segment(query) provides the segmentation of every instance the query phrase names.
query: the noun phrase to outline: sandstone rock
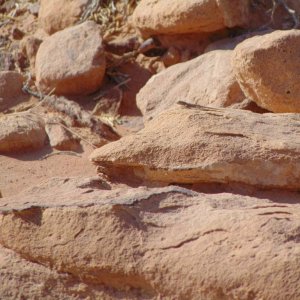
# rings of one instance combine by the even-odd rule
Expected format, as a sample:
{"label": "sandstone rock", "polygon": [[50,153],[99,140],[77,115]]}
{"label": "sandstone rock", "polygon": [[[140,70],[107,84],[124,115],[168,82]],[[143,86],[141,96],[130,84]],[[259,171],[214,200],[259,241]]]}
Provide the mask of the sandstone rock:
{"label": "sandstone rock", "polygon": [[33,36],[27,36],[21,41],[20,46],[21,52],[23,56],[25,56],[28,60],[29,61],[31,70],[34,71],[35,69],[35,67],[36,55],[40,45],[42,42],[42,40]]}
{"label": "sandstone rock", "polygon": [[300,143],[299,139],[300,129],[300,115],[295,114],[285,115],[266,114],[262,115],[240,110],[207,108],[183,103],[161,114],[151,122],[147,123],[145,128],[136,134],[122,138],[122,139],[95,150],[91,156],[92,161],[101,166],[101,171],[113,178],[117,178],[119,173],[123,170],[141,179],[169,183],[183,183],[216,182],[222,183],[237,182],[262,187],[273,188],[300,189]]}
{"label": "sandstone rock", "polygon": [[224,19],[224,23],[225,27],[232,28],[238,26],[248,25],[250,18],[250,1],[248,0],[216,0],[217,4],[219,8],[222,13]]}
{"label": "sandstone rock", "polygon": [[101,86],[105,71],[105,61],[104,50],[102,46],[102,39],[100,35],[100,27],[91,20],[80,25],[75,26],[56,33],[48,38],[41,44],[36,57],[36,70],[37,84],[40,90],[46,93],[50,91],[54,88],[56,94],[72,95],[87,94],[94,92]]}
{"label": "sandstone rock", "polygon": [[46,137],[46,133],[44,128],[44,124],[43,120],[39,117],[33,114],[29,113],[21,113],[19,114],[13,114],[1,117],[0,120],[0,153],[5,154],[11,153],[13,152],[24,151],[42,148],[44,144]]}
{"label": "sandstone rock", "polygon": [[28,261],[11,250],[0,247],[0,274],[1,278],[0,293],[2,299],[10,300],[21,299],[74,299],[74,300],[79,298],[84,299],[92,298],[103,299],[112,299],[106,296],[110,295],[100,286],[97,290],[92,286],[76,280],[69,274],[60,274],[53,270],[42,265]]}
{"label": "sandstone rock", "polygon": [[45,128],[50,142],[50,146],[56,149],[64,151],[65,150],[75,150],[78,148],[79,144],[79,138],[74,136],[68,131],[65,128],[58,124],[46,124]]}
{"label": "sandstone rock", "polygon": [[88,0],[63,0],[65,1],[57,0],[41,0],[39,12],[39,21],[44,30],[49,34],[52,34],[56,32],[64,29],[75,24],[80,18],[85,9],[87,9],[88,5],[90,1]]}
{"label": "sandstone rock", "polygon": [[2,111],[22,101],[27,96],[22,92],[23,82],[24,80],[22,75],[20,73],[13,71],[4,71],[0,72],[0,111]]}
{"label": "sandstone rock", "polygon": [[233,59],[233,67],[238,81],[247,98],[252,99],[260,106],[270,111],[278,113],[283,112],[300,112],[300,74],[299,76],[300,61],[298,57],[298,53],[300,45],[300,33],[297,29],[287,31],[276,31],[267,35],[254,37],[246,40],[240,44],[235,49]]}
{"label": "sandstone rock", "polygon": [[300,204],[277,203],[267,199],[222,193],[212,195],[193,192],[187,189],[171,186],[163,188],[122,188],[110,190],[96,179],[58,178],[14,197],[1,199],[0,232],[0,243],[28,260],[38,264],[37,274],[41,273],[41,265],[51,268],[51,273],[59,272],[61,277],[71,276],[75,282],[82,281],[88,286],[91,293],[101,285],[105,285],[111,292],[111,299],[224,299],[238,299],[242,300],[255,299],[300,299],[300,246],[299,242],[300,212]]}
{"label": "sandstone rock", "polygon": [[245,97],[236,80],[231,65],[232,50],[218,50],[200,56],[190,61],[173,66],[158,74],[152,77],[140,91],[137,96],[137,103],[144,116],[148,119],[153,117],[173,105],[179,100],[188,99],[189,103],[197,104],[205,106],[218,107],[226,107],[238,102],[242,101]]}
{"label": "sandstone rock", "polygon": [[176,0],[142,0],[138,5],[133,14],[133,23],[140,31],[144,37],[160,34],[175,34],[201,32],[211,32],[229,27],[242,26],[247,24],[249,17],[249,4],[247,0],[240,1],[224,0],[190,0],[186,1]]}

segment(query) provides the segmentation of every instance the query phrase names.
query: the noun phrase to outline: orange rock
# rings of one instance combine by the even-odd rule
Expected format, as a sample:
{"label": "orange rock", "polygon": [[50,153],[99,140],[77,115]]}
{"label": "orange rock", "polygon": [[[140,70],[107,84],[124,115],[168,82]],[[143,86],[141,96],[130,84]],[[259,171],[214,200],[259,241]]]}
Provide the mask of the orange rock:
{"label": "orange rock", "polygon": [[137,96],[137,103],[145,118],[149,119],[154,117],[180,100],[187,99],[189,103],[213,107],[226,107],[242,101],[245,97],[236,80],[231,65],[232,50],[218,50],[200,56],[190,61],[175,65],[167,69],[152,77],[140,91]]}
{"label": "orange rock", "polygon": [[0,72],[0,112],[24,100],[25,100],[26,96],[22,91],[23,84],[24,80],[23,76],[19,73],[14,71],[4,71]]}
{"label": "orange rock", "polygon": [[[100,299],[240,299],[288,299],[295,300],[300,298],[300,247],[299,243],[300,227],[300,203],[288,204],[291,198],[281,195],[281,203],[277,203],[273,194],[268,201],[262,194],[259,198],[227,193],[205,194],[174,186],[159,188],[114,188],[106,186],[97,179],[79,178],[55,178],[16,196],[0,199],[0,244],[37,265],[35,271],[28,274],[36,282],[43,282],[45,269],[48,268],[51,289],[44,292],[48,297],[49,293],[55,294],[60,288],[63,296],[71,287],[66,278],[73,278],[72,298],[82,298],[89,291],[91,298]],[[7,285],[14,291],[17,274],[9,281],[7,275],[1,278],[0,293]],[[110,298],[94,296],[104,287],[110,291]],[[39,298],[40,288],[39,284],[33,291],[32,284],[30,298]],[[20,274],[26,274],[25,261],[19,261]],[[10,258],[15,264],[6,271],[0,268],[1,273],[13,272],[18,265]],[[82,293],[78,295],[78,282],[82,282]],[[34,274],[42,274],[38,281]],[[58,298],[70,299],[60,295]],[[26,284],[27,276],[22,282]],[[27,287],[23,292],[28,293]]]}
{"label": "orange rock", "polygon": [[59,124],[46,124],[45,128],[50,142],[50,146],[56,149],[64,151],[69,150],[74,150],[78,149],[79,145],[79,138],[74,136],[68,131],[58,123]]}
{"label": "orange rock", "polygon": [[[26,260],[13,251],[0,246],[0,274],[1,278],[0,293],[2,299],[46,299],[74,299],[79,298],[110,299],[106,297],[110,294],[100,287],[97,289],[93,289],[93,286],[76,279],[70,274],[61,274],[42,265]],[[21,290],[15,287],[22,287]]]}
{"label": "orange rock", "polygon": [[157,34],[176,34],[183,33],[206,32],[212,32],[224,28],[224,26],[222,14],[215,0],[209,1],[205,0],[190,0],[186,1],[176,0],[142,0],[134,11],[133,18],[134,25],[139,29],[142,35],[146,37]]}
{"label": "orange rock", "polygon": [[30,68],[33,73],[35,69],[35,67],[36,55],[40,45],[42,42],[42,40],[34,36],[25,36],[27,37],[23,38],[20,44],[21,53],[27,58],[30,64]]}
{"label": "orange rock", "polygon": [[250,17],[249,4],[247,0],[188,0],[142,0],[138,5],[133,15],[133,23],[140,31],[144,37],[148,37],[152,35],[165,34],[179,34],[184,33],[211,32],[230,27],[243,26],[247,27]]}
{"label": "orange rock", "polygon": [[65,1],[57,0],[41,0],[40,4],[39,15],[39,21],[42,27],[48,34],[52,34],[56,32],[64,29],[75,24],[80,18],[85,9],[87,9],[88,5],[90,1],[88,0],[63,0]]}
{"label": "orange rock", "polygon": [[100,27],[92,21],[88,21],[82,24],[72,27],[56,33],[48,38],[41,44],[36,57],[36,70],[37,84],[40,90],[46,93],[50,92],[55,87],[55,94],[68,95],[74,95],[89,94],[95,92],[101,85],[104,75],[106,66],[105,61],[104,50],[102,44],[102,39],[100,35]]}
{"label": "orange rock", "polygon": [[235,48],[233,59],[233,66],[236,77],[242,89],[247,97],[255,102],[260,106],[270,111],[278,113],[295,112],[300,112],[300,75],[299,71],[300,67],[299,51],[300,45],[300,34],[299,30],[290,30],[286,31],[276,31],[267,35],[253,37],[244,41]]}
{"label": "orange rock", "polygon": [[46,139],[46,133],[44,127],[44,123],[42,119],[34,114],[28,113],[22,113],[18,114],[13,114],[1,117],[0,120],[0,153],[5,154],[16,152],[38,149],[43,147]]}
{"label": "orange rock", "polygon": [[115,179],[119,179],[121,172],[131,174],[126,177],[137,177],[143,180],[165,183],[188,183],[215,182],[222,183],[237,182],[259,187],[272,188],[292,189],[296,190],[300,188],[300,144],[299,140],[300,130],[299,125],[300,115],[296,114],[285,115],[263,114],[263,115],[241,110],[207,108],[183,103],[161,114],[150,122],[146,123],[146,127],[137,133],[104,146],[94,151],[90,157],[93,162],[101,167],[100,171]]}

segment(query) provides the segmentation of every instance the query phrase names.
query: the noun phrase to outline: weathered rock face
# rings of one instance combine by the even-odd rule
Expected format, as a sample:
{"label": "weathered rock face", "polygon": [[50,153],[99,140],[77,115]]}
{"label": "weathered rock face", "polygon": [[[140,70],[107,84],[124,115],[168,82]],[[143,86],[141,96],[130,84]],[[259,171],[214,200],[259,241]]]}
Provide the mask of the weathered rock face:
{"label": "weathered rock face", "polygon": [[23,38],[20,44],[21,51],[22,55],[26,57],[28,60],[30,64],[31,73],[35,71],[35,65],[36,55],[40,45],[42,42],[42,40],[37,38],[34,36],[25,36],[27,37]]}
{"label": "weathered rock face", "polygon": [[220,109],[208,108],[183,104],[165,112],[147,124],[145,128],[134,135],[125,137],[118,141],[95,150],[91,156],[92,161],[102,167],[101,171],[112,177],[117,177],[121,170],[131,171],[136,176],[145,180],[169,183],[175,182],[180,183],[217,182],[223,183],[238,182],[258,186],[271,188],[300,189],[300,143],[299,139],[300,129],[300,115],[295,114],[285,115],[266,114],[262,115],[240,110]]}
{"label": "weathered rock face", "polygon": [[46,124],[45,128],[50,142],[50,146],[56,149],[61,150],[76,150],[79,146],[79,139],[74,136],[68,131],[58,123],[49,123],[51,124]]}
{"label": "weathered rock face", "polygon": [[28,113],[21,113],[19,114],[13,114],[6,116],[0,117],[0,153],[5,154],[14,152],[30,150],[42,148],[44,145],[46,137],[46,133],[44,127],[44,123],[42,119],[34,114]]}
{"label": "weathered rock face", "polygon": [[53,272],[68,273],[75,281],[83,281],[88,286],[91,296],[96,287],[91,284],[104,284],[111,292],[111,299],[121,298],[134,299],[241,299],[300,299],[300,246],[299,242],[300,214],[300,204],[275,203],[269,200],[224,193],[212,195],[193,192],[189,190],[173,186],[162,188],[110,189],[94,179],[61,178],[55,179],[12,198],[3,198],[0,202],[0,243],[27,259],[51,268]]}
{"label": "weathered rock face", "polygon": [[160,0],[156,1],[150,0],[142,0],[137,7],[134,13],[133,18],[134,25],[139,29],[144,36],[149,36],[155,34],[167,34],[197,32],[211,32],[220,29],[224,26],[221,12],[218,7],[215,1],[192,0],[186,1],[182,1]]}
{"label": "weathered rock face", "polygon": [[231,66],[232,50],[217,50],[200,56],[190,61],[173,66],[158,74],[152,77],[144,87],[142,88],[137,96],[137,103],[139,107],[146,119],[152,118],[164,110],[169,108],[177,102],[184,99],[188,99],[189,103],[213,107],[226,107],[242,101],[245,97],[236,80]]}
{"label": "weathered rock face", "polygon": [[139,29],[143,36],[147,37],[152,35],[163,34],[177,34],[184,33],[207,32],[211,32],[229,27],[242,26],[248,23],[249,7],[249,0],[240,1],[220,0],[191,0],[185,1],[175,0],[142,0],[137,7],[133,15],[133,21],[135,26]]}
{"label": "weathered rock face", "polygon": [[87,8],[90,1],[88,0],[63,0],[65,1],[57,0],[41,0],[39,12],[39,21],[42,27],[48,34],[52,34],[56,32],[64,29],[75,24],[79,19],[85,9]]}
{"label": "weathered rock face", "polygon": [[102,39],[100,35],[100,27],[91,20],[80,25],[75,26],[56,33],[44,41],[39,48],[36,59],[36,70],[37,84],[40,90],[47,93],[55,87],[55,94],[71,95],[88,94],[96,91],[101,85],[105,71],[105,60],[104,51],[102,45]]}
{"label": "weathered rock face", "polygon": [[24,100],[25,95],[22,91],[23,81],[24,81],[23,77],[20,73],[12,71],[4,71],[0,72],[0,111],[2,111],[6,109],[23,100]]}
{"label": "weathered rock face", "polygon": [[262,36],[253,37],[244,41],[235,48],[233,59],[233,67],[238,81],[246,96],[254,101],[260,106],[270,111],[278,113],[283,112],[300,112],[300,77],[299,73],[300,63],[298,52],[300,47],[300,34],[299,30],[289,30],[287,31],[278,31]]}
{"label": "weathered rock face", "polygon": [[10,300],[21,299],[72,299],[85,298],[108,299],[112,299],[106,291],[101,286],[97,289],[90,285],[74,279],[74,277],[68,274],[60,274],[42,265],[33,262],[27,261],[11,250],[0,247],[0,274],[1,278],[0,293],[2,299]]}

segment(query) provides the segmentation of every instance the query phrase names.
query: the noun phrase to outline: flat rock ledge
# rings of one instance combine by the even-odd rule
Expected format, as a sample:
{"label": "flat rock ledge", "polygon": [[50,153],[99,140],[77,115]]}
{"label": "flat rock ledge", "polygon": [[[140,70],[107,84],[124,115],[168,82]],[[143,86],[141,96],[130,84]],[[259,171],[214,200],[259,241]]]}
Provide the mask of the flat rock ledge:
{"label": "flat rock ledge", "polygon": [[236,182],[264,188],[278,188],[299,190],[300,186],[300,114],[258,114],[241,110],[208,108],[182,102],[169,110],[164,112],[148,123],[144,129],[134,135],[128,136],[109,144],[94,151],[90,158],[99,168],[99,172],[105,174],[111,178],[119,180],[130,177],[135,177],[146,181],[166,183],[184,183],[191,184],[204,182],[209,183],[229,183]]}
{"label": "flat rock ledge", "polygon": [[[75,282],[80,282],[88,288],[89,296],[97,295],[100,285],[110,289],[111,295],[102,299],[115,299],[116,295],[133,299],[252,299],[300,299],[300,204],[277,203],[266,199],[224,193],[216,194],[205,194],[174,186],[155,188],[140,187],[136,188],[120,187],[116,189],[94,178],[55,178],[14,197],[0,199],[0,244],[5,247],[14,251],[26,260],[60,273],[69,274]],[[4,277],[4,286],[7,286],[8,277]]]}

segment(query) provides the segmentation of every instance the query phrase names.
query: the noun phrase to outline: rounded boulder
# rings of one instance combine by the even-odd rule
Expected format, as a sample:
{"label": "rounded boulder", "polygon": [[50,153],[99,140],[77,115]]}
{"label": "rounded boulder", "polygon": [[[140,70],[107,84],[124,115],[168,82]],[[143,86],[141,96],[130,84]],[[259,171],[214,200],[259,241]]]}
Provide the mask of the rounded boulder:
{"label": "rounded boulder", "polygon": [[300,30],[288,30],[286,31],[277,31],[261,36],[256,36],[246,40],[237,46],[234,51],[232,63],[236,78],[246,96],[257,103],[261,107],[276,113],[300,113],[300,75],[299,71],[300,67],[299,51],[300,47]]}
{"label": "rounded boulder", "polygon": [[64,30],[56,33],[49,37],[40,45],[36,59],[36,72],[37,86],[43,93],[48,93],[54,89],[54,93],[60,95],[83,95],[95,92],[101,85],[105,72],[106,65],[104,51],[102,44],[102,39],[100,33],[100,28],[94,21],[88,21],[84,23]]}

